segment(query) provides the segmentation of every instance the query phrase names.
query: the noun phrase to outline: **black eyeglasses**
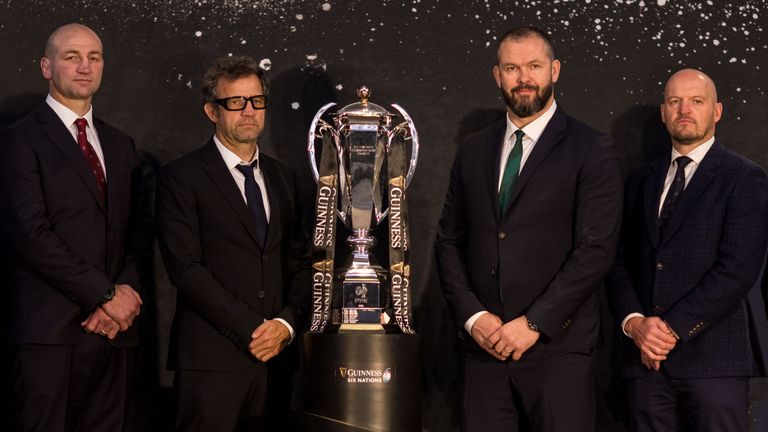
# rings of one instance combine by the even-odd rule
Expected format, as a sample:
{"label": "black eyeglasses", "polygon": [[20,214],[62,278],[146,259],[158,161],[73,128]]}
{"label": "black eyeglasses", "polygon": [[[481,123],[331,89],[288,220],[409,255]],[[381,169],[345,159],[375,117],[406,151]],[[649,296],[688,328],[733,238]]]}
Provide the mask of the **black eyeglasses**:
{"label": "black eyeglasses", "polygon": [[214,102],[229,111],[241,111],[245,109],[249,100],[253,109],[258,110],[265,109],[267,106],[267,95],[256,95],[251,97],[237,96],[214,100]]}

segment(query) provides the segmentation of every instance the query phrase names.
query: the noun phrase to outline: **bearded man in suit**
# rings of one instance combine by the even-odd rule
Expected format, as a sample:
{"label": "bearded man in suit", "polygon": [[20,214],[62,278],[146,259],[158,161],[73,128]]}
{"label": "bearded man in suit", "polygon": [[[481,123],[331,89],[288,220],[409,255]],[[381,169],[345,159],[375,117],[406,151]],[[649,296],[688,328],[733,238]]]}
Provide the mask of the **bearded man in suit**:
{"label": "bearded man in suit", "polygon": [[500,38],[493,75],[508,108],[505,117],[465,139],[455,159],[436,244],[437,261],[444,295],[458,329],[462,366],[461,426],[463,431],[593,431],[595,418],[595,352],[599,339],[599,308],[598,289],[614,260],[619,231],[622,195],[622,180],[612,139],[565,114],[555,101],[553,90],[561,69],[547,34],[533,27],[519,27]]}
{"label": "bearded man in suit", "polygon": [[768,240],[768,180],[762,168],[740,155],[727,149],[715,135],[715,126],[723,114],[713,79],[698,70],[684,69],[672,75],[665,86],[661,117],[671,137],[671,149],[667,155],[633,172],[627,180],[624,225],[618,258],[608,283],[612,311],[618,322],[619,340],[615,347],[621,376],[627,380],[631,430],[636,431],[748,431],[749,377],[758,374],[758,364],[754,349],[753,319],[746,296],[759,279]]}

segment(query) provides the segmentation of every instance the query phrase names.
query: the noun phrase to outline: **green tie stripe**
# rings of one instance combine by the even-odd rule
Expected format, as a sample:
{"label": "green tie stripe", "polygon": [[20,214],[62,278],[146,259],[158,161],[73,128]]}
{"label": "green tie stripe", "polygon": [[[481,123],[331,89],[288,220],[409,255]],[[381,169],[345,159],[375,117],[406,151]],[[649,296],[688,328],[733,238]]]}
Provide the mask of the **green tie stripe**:
{"label": "green tie stripe", "polygon": [[522,156],[522,142],[524,134],[522,130],[518,129],[514,133],[516,140],[508,157],[504,171],[501,186],[499,193],[499,203],[501,214],[505,213],[511,203],[512,191],[518,177]]}

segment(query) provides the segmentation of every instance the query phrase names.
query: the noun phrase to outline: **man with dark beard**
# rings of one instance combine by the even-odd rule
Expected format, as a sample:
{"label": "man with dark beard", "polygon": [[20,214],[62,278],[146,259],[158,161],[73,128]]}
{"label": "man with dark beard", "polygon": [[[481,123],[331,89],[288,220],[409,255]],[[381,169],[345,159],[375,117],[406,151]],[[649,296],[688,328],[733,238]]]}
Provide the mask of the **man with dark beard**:
{"label": "man with dark beard", "polygon": [[616,347],[622,376],[627,380],[631,430],[636,431],[748,431],[749,379],[757,370],[752,319],[765,319],[749,312],[746,293],[758,282],[768,239],[768,180],[762,167],[727,149],[715,137],[715,125],[721,118],[722,110],[713,81],[699,70],[685,69],[674,74],[665,87],[661,115],[671,137],[672,147],[670,153],[632,173],[627,182],[624,225],[618,258],[608,283],[610,300],[620,339]]}
{"label": "man with dark beard", "polygon": [[436,246],[437,261],[444,295],[459,330],[459,343],[462,354],[462,392],[461,423],[463,431],[593,431],[595,413],[594,350],[598,343],[599,323],[598,289],[614,261],[619,232],[622,195],[622,180],[612,139],[566,115],[555,102],[552,90],[561,70],[547,34],[531,26],[511,30],[500,39],[493,75],[508,106],[506,118],[468,137],[459,150],[453,166]]}

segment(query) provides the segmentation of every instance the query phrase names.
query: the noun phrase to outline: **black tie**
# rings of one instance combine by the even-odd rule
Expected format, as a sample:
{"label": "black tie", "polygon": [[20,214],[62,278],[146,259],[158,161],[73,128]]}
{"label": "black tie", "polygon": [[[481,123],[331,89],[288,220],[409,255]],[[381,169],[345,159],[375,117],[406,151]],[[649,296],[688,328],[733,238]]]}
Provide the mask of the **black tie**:
{"label": "black tie", "polygon": [[659,217],[659,226],[663,228],[669,217],[673,213],[676,202],[683,191],[685,187],[685,168],[692,160],[686,156],[681,156],[675,159],[677,166],[677,168],[673,182],[670,186],[661,209]]}
{"label": "black tie", "polygon": [[235,167],[245,176],[245,195],[247,204],[251,212],[256,229],[257,239],[260,247],[263,247],[265,242],[268,224],[261,191],[255,179],[254,172],[254,168],[258,167],[258,159],[251,164],[247,165],[240,164]]}

